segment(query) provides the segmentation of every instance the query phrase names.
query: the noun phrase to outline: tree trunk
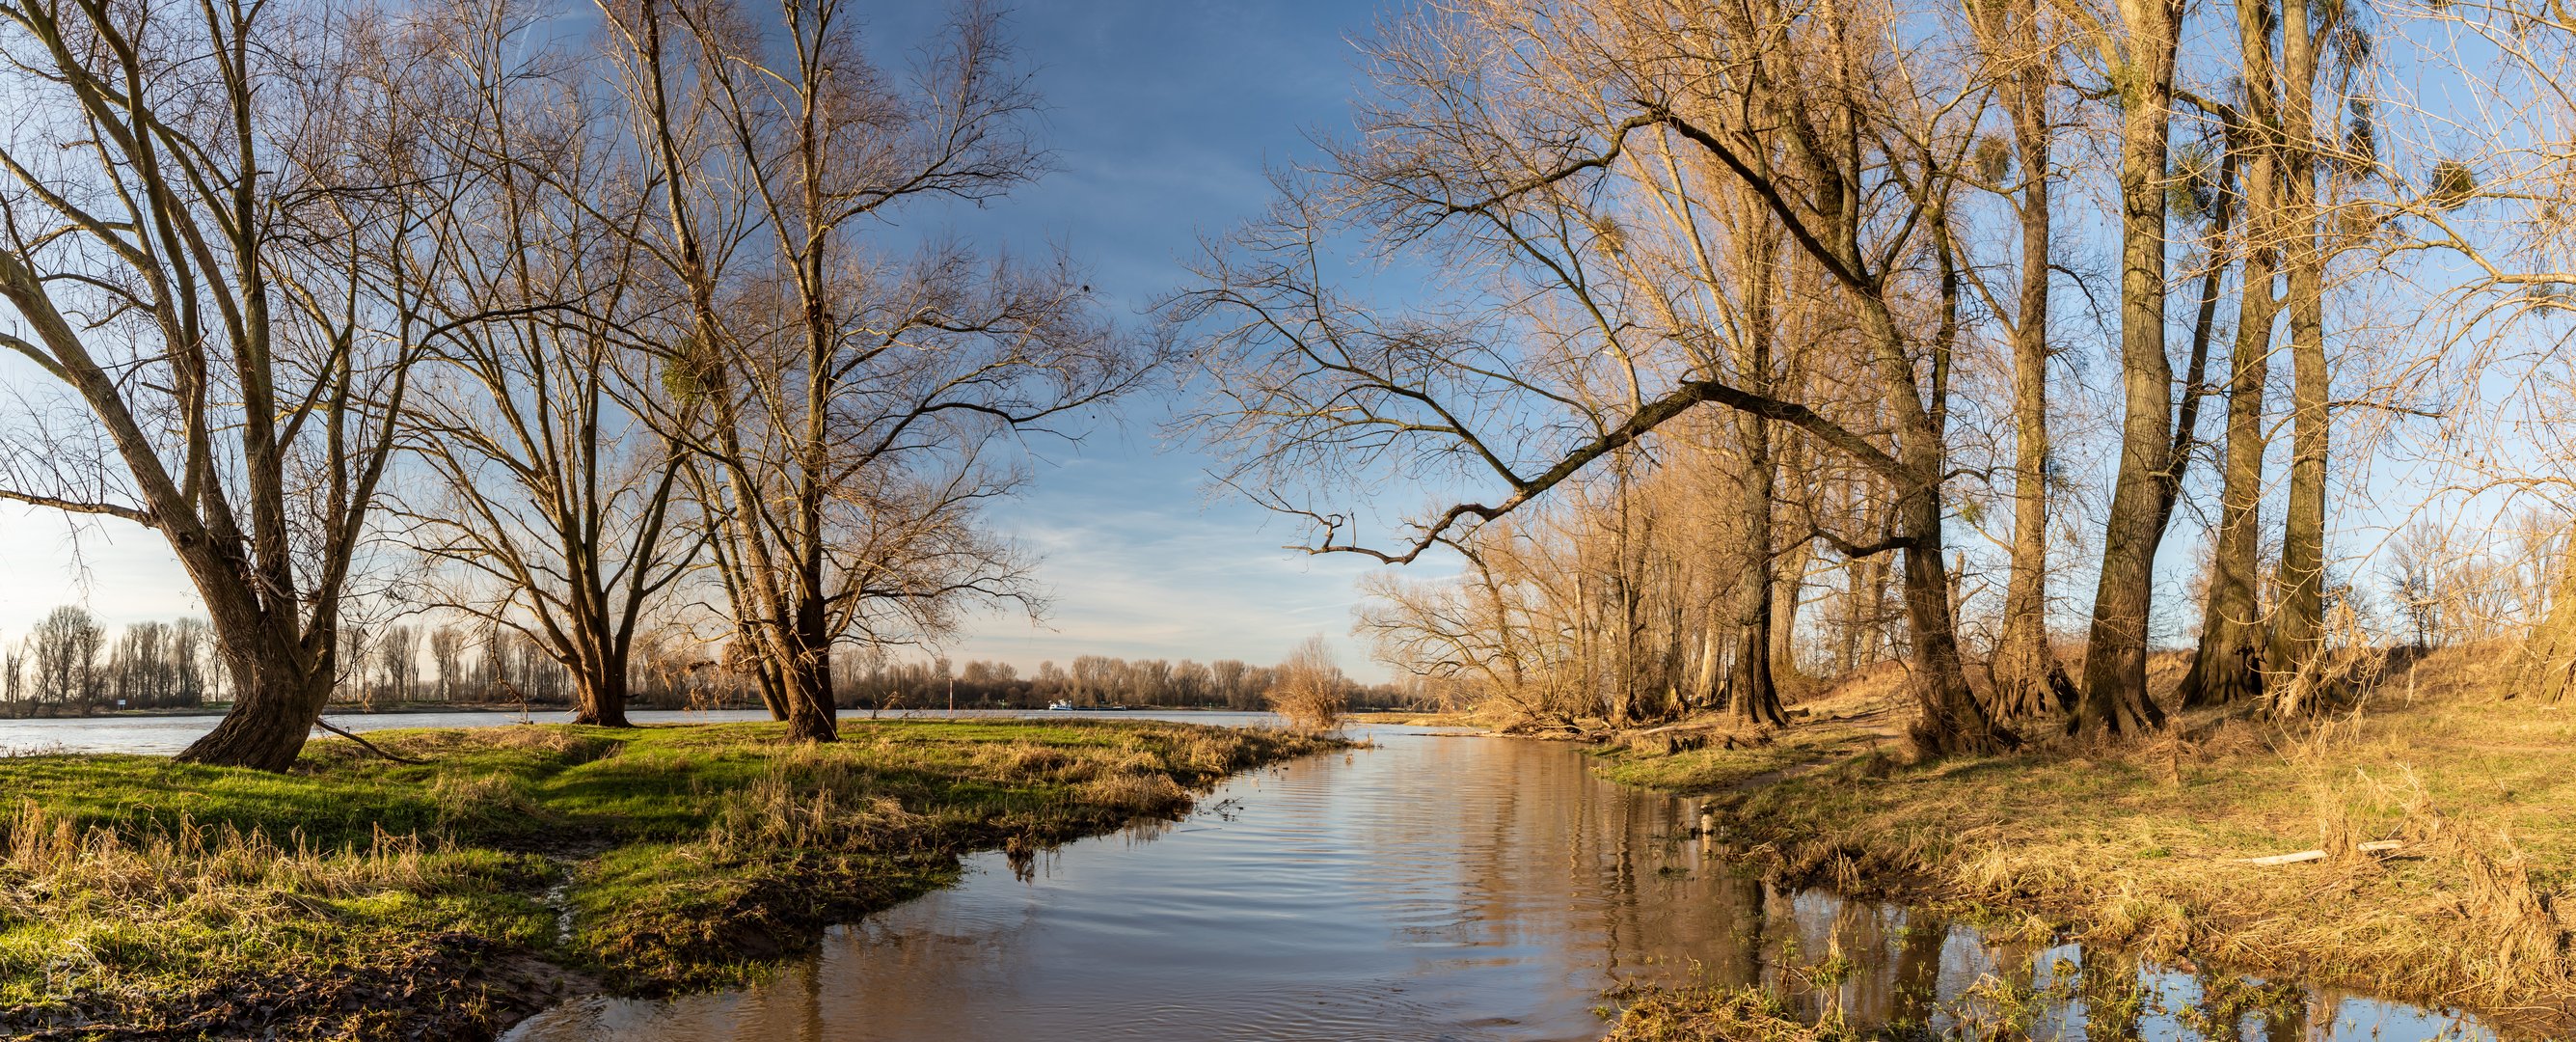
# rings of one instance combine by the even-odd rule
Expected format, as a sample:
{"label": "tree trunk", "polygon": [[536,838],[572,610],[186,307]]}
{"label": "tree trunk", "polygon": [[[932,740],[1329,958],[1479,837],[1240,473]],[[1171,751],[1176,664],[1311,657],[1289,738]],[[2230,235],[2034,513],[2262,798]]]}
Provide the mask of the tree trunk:
{"label": "tree trunk", "polygon": [[2232,352],[2220,510],[2199,646],[2176,695],[2184,709],[2218,705],[2259,697],[2263,684],[2258,592],[2260,502],[2263,494],[2264,412],[2272,332],[2279,304],[2274,287],[2279,262],[2273,240],[2281,226],[2277,203],[2277,148],[2272,136],[2268,4],[2246,4],[2239,11],[2248,111],[2245,171],[2240,180],[2245,204],[2242,291],[2236,340]]}
{"label": "tree trunk", "polygon": [[1797,655],[1795,636],[1810,565],[1814,555],[1812,540],[1806,540],[1785,551],[1776,568],[1772,596],[1771,623],[1772,636],[1770,652],[1774,677],[1785,675],[1802,679],[1805,675]]}
{"label": "tree trunk", "polygon": [[1738,721],[1755,725],[1784,726],[1787,722],[1776,687],[1771,663],[1774,569],[1772,554],[1775,478],[1769,445],[1768,420],[1740,412],[1735,418],[1747,471],[1742,493],[1745,512],[1745,568],[1738,587],[1744,610],[1740,615],[1733,714]]}
{"label": "tree trunk", "polygon": [[837,741],[837,712],[830,667],[831,637],[825,630],[825,611],[819,595],[801,598],[793,628],[790,661],[783,664],[785,709],[790,741],[828,742]]}
{"label": "tree trunk", "polygon": [[2021,68],[2008,82],[2007,92],[2023,185],[2018,211],[2021,238],[2018,312],[2012,332],[2015,431],[2014,524],[2002,628],[1991,674],[1998,717],[2005,721],[2033,718],[2048,712],[2046,673],[2053,660],[2047,626],[2048,489],[2047,363],[2052,213],[2049,174],[2052,146],[2047,93],[2051,86],[2050,66],[2026,52],[2038,49],[2036,0],[2018,0],[2002,8],[2013,23],[1993,35]]}
{"label": "tree trunk", "polygon": [[2127,50],[2121,75],[2123,112],[2120,179],[2122,214],[2121,348],[2125,414],[2121,447],[2088,638],[2082,700],[2069,724],[2069,732],[2093,728],[2115,734],[2160,726],[2164,715],[2145,690],[2146,643],[2152,606],[2154,562],[2163,534],[2158,511],[2159,482],[2169,465],[2173,379],[2164,339],[2166,284],[2166,167],[2178,16],[2167,0],[2121,0]]}
{"label": "tree trunk", "polygon": [[[2047,243],[2049,238],[2048,197],[2044,181],[2035,180],[2023,198],[2023,270],[2018,324],[2013,337],[2016,450],[2014,489],[2015,521],[2003,621],[1993,672],[1998,715],[2005,720],[2035,718],[2048,710],[2045,677],[2050,658],[2046,613],[2048,455],[2046,388]],[[2033,169],[2033,146],[2024,144],[2025,169]],[[2037,145],[2036,163],[2046,163],[2046,144]]]}
{"label": "tree trunk", "polygon": [[334,662],[326,640],[319,661],[308,666],[295,640],[274,632],[225,634],[221,644],[232,678],[235,697],[231,708],[215,728],[174,757],[178,762],[244,767],[275,772],[288,770],[297,759],[333,690]]}
{"label": "tree trunk", "polygon": [[2322,258],[2319,247],[2313,103],[2318,57],[2311,36],[2307,5],[2284,4],[2282,29],[2285,82],[2282,98],[2283,261],[2287,270],[2287,303],[2292,368],[2293,442],[2282,549],[2276,582],[2279,592],[2265,664],[2278,678],[2298,673],[2315,653],[2322,639],[2322,585],[2324,562],[2324,503],[2329,446],[2328,375],[2323,343]]}
{"label": "tree trunk", "polygon": [[[1920,543],[1904,551],[1904,595],[1912,628],[1915,670],[1912,685],[1921,712],[1909,735],[1920,753],[1929,756],[1995,753],[2018,747],[2020,738],[1995,724],[1980,705],[1966,679],[1949,604],[1949,580],[1939,544],[1937,503],[1928,509],[1911,505],[1902,508],[1906,514],[1931,513],[1928,519],[1918,517],[1907,528],[1928,546]],[[1931,499],[1927,494],[1910,498]]]}
{"label": "tree trunk", "polygon": [[1886,608],[1890,569],[1884,556],[1865,558],[1857,574],[1859,584],[1855,592],[1854,607],[1858,639],[1851,654],[1851,669],[1857,669],[1883,661],[1889,657],[1886,632],[1887,618]]}
{"label": "tree trunk", "polygon": [[576,676],[576,724],[614,728],[628,728],[633,726],[626,714],[629,697],[629,684],[623,662],[612,662],[593,672]]}

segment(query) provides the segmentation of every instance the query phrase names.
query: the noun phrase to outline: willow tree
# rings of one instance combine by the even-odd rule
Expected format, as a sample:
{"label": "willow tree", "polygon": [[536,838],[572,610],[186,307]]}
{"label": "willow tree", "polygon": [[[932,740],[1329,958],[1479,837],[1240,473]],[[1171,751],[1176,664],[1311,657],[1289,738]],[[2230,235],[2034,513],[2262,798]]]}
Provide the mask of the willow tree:
{"label": "willow tree", "polygon": [[998,440],[1047,425],[1132,387],[1147,362],[1095,314],[1091,292],[1069,264],[986,259],[956,242],[898,234],[896,217],[944,201],[990,200],[1040,175],[1046,162],[1025,128],[1035,100],[993,13],[965,8],[905,82],[869,63],[846,4],[783,3],[773,32],[733,2],[603,2],[609,47],[658,207],[640,242],[666,274],[674,318],[663,339],[664,429],[680,439],[732,616],[736,660],[750,666],[795,739],[826,742],[837,736],[830,663],[835,645],[914,641],[946,631],[968,603],[1040,603],[1022,556],[978,522],[978,507],[1015,486],[1017,471],[995,458]]}
{"label": "willow tree", "polygon": [[[1934,753],[1994,750],[2014,743],[1973,698],[1960,661],[1943,540],[1950,379],[1961,320],[1951,199],[1983,87],[1941,78],[1954,65],[1895,48],[1891,7],[1765,3],[1715,8],[1634,0],[1572,0],[1548,4],[1469,3],[1412,21],[1372,50],[1385,102],[1365,111],[1359,135],[1314,176],[1282,178],[1285,198],[1170,304],[1169,317],[1193,325],[1220,399],[1199,419],[1213,443],[1236,452],[1234,479],[1272,506],[1315,522],[1308,549],[1402,563],[1531,503],[1704,403],[1787,427],[1866,470],[1894,503],[1892,533],[1865,543],[1817,526],[1848,557],[1901,552],[1923,748]],[[1725,241],[1712,184],[1739,187],[1790,252],[1819,273],[1858,330],[1849,376],[1868,391],[1866,408],[1837,419],[1828,399],[1794,397],[1736,352],[1689,349],[1715,339],[1688,267],[1633,263],[1636,251]],[[1497,273],[1442,303],[1380,315],[1338,289],[1321,244],[1349,233],[1390,251],[1419,247],[1440,271]],[[1498,483],[1497,498],[1437,505],[1388,542],[1362,541],[1350,512],[1295,499],[1277,488],[1380,480],[1387,471]]]}
{"label": "willow tree", "polygon": [[406,270],[435,262],[434,225],[455,179],[407,146],[444,92],[414,77],[408,24],[305,8],[215,0],[201,5],[0,3],[1,81],[18,116],[0,139],[0,297],[14,328],[0,329],[3,345],[64,397],[71,407],[11,419],[0,498],[140,524],[165,537],[201,598],[236,699],[223,721],[180,755],[187,761],[283,770],[294,761],[334,688],[340,614],[393,448],[395,414],[425,321],[403,287]]}

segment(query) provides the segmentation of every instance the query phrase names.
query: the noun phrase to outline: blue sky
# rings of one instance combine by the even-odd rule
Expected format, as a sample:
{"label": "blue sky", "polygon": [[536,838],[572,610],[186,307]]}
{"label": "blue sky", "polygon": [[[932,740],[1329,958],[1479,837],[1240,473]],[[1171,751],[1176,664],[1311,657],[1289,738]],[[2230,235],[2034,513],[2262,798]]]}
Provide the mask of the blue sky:
{"label": "blue sky", "polygon": [[[912,230],[952,228],[979,245],[1031,254],[1059,244],[1086,266],[1116,316],[1141,326],[1145,304],[1180,281],[1179,260],[1263,207],[1272,196],[1264,169],[1307,154],[1306,133],[1347,127],[1351,92],[1360,77],[1349,38],[1368,29],[1383,5],[1372,0],[1214,3],[1185,0],[1055,0],[1017,6],[1009,22],[1046,105],[1041,128],[1057,155],[1057,173],[994,204],[908,218]],[[1253,506],[1204,494],[1203,458],[1165,448],[1156,425],[1168,412],[1167,394],[1125,402],[1123,423],[1106,423],[1081,445],[1039,444],[1034,480],[1023,497],[994,512],[997,523],[1043,557],[1040,574],[1056,596],[1046,624],[1011,616],[982,617],[947,650],[955,658],[998,658],[1027,667],[1080,654],[1273,661],[1306,636],[1323,632],[1342,645],[1342,665],[1365,676],[1383,676],[1347,638],[1358,561],[1313,558],[1282,549],[1298,532]],[[197,612],[195,597],[159,535],[116,522],[86,525],[74,542],[59,516],[0,504],[0,639],[14,640],[53,605],[82,602],[111,624]],[[945,6],[908,2],[865,5],[873,49],[896,64],[938,32]]]}
{"label": "blue sky", "polygon": [[[1274,196],[1265,169],[1310,157],[1309,133],[1343,133],[1363,77],[1351,42],[1398,0],[1028,0],[1011,13],[1011,28],[1046,106],[1040,126],[1057,159],[1054,174],[995,203],[906,214],[893,235],[956,233],[981,247],[1031,255],[1062,247],[1086,267],[1114,316],[1141,328],[1147,303],[1182,280],[1181,261],[1263,208]],[[1385,676],[1347,636],[1362,561],[1282,550],[1303,533],[1246,502],[1208,495],[1200,456],[1163,443],[1159,429],[1174,400],[1169,381],[1116,407],[1081,444],[1040,443],[1026,494],[994,510],[993,520],[1043,559],[1038,573],[1055,597],[1044,624],[1005,614],[980,617],[944,650],[954,658],[998,658],[1025,667],[1082,654],[1271,661],[1311,633],[1334,639],[1345,667],[1372,678]],[[111,625],[197,611],[193,594],[158,536],[114,521],[84,524],[73,539],[62,517],[0,503],[0,640],[14,640],[53,605],[84,602]],[[2339,457],[2330,520],[2343,566],[2368,583],[2380,530],[2423,501],[2436,476],[2417,460]],[[2064,402],[2060,438],[2077,448],[2089,495],[2100,497],[2114,420],[2101,389],[2112,370],[2111,333],[2069,288],[2061,316],[2070,372],[2085,388]],[[2159,637],[2178,638],[2198,615],[2187,590],[2205,534],[2188,508],[2168,538],[2162,558]],[[931,2],[866,3],[872,49],[894,67],[938,35],[947,7]],[[2080,261],[2099,266],[2117,238],[2099,183],[2070,184],[2061,216]],[[2077,625],[2092,591],[2089,544],[2058,550],[2072,571],[2057,583],[2061,622]],[[578,35],[590,7],[584,0],[565,0],[564,34]],[[1402,493],[1375,505],[1398,510],[1415,504]],[[2440,76],[2412,88],[2439,96]],[[2204,410],[2205,431],[2216,430],[2215,405]],[[2187,322],[2188,302],[2178,300],[2171,314]]]}

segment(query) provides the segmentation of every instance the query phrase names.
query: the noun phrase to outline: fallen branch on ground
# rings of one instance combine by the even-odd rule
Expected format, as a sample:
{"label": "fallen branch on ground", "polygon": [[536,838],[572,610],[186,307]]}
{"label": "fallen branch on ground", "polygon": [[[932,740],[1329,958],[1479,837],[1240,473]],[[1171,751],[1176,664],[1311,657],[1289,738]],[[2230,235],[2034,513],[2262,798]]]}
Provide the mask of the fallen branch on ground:
{"label": "fallen branch on ground", "polygon": [[351,732],[317,718],[316,726],[353,742],[378,756],[395,762],[414,765],[427,764],[427,760],[410,758],[394,754],[379,747]]}
{"label": "fallen branch on ground", "polygon": [[[2320,848],[2292,853],[2260,857],[2238,859],[2239,863],[2268,866],[2296,863],[2326,859],[2328,853]],[[2388,840],[2358,843],[2353,847],[2356,851],[2368,853],[2382,853],[2395,850],[2402,846],[2401,841]]]}

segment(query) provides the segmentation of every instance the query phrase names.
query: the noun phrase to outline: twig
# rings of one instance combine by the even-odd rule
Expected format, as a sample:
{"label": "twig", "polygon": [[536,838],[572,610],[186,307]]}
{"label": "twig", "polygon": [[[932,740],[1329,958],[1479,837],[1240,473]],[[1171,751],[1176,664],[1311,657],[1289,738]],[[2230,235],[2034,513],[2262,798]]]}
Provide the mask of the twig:
{"label": "twig", "polygon": [[321,719],[317,718],[316,726],[351,741],[383,758],[400,763],[415,765],[426,765],[428,760],[410,758],[391,753],[377,746],[356,734]]}

